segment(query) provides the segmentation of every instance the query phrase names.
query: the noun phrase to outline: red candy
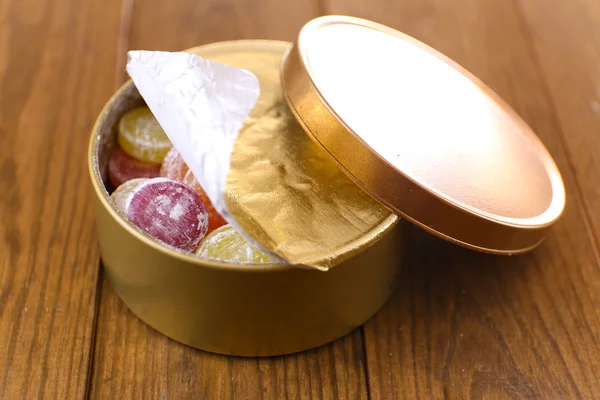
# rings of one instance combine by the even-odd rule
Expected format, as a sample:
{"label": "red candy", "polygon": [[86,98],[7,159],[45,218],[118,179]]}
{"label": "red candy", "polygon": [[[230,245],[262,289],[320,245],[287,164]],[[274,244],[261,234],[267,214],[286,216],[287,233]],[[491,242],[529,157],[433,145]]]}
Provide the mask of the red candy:
{"label": "red candy", "polygon": [[139,161],[126,154],[122,149],[116,148],[111,155],[108,166],[108,173],[111,184],[116,188],[120,186],[127,181],[138,178],[151,178],[158,177],[160,172],[160,164],[151,164]]}
{"label": "red candy", "polygon": [[198,181],[190,170],[181,156],[174,147],[165,156],[160,172],[160,176],[166,177],[184,182],[184,183],[192,188],[198,194],[205,205],[209,216],[209,224],[208,233],[211,232],[227,223],[214,207],[209,198]]}
{"label": "red candy", "polygon": [[188,251],[194,251],[207,232],[208,228],[208,214],[202,201],[196,192],[188,186],[175,180],[167,178],[154,178],[146,181],[137,186],[128,198],[125,205],[125,214],[132,223],[151,236],[171,246]]}

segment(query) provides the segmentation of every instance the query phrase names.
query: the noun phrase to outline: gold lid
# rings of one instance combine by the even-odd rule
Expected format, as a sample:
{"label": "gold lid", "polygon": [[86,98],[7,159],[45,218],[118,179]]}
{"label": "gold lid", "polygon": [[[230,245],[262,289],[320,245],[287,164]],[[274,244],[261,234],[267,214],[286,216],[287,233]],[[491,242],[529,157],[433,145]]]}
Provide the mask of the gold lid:
{"label": "gold lid", "polygon": [[565,192],[560,174],[550,154],[528,125],[490,89],[470,73],[443,55],[415,39],[383,25],[352,17],[326,16],[311,21],[303,27],[294,46],[283,60],[281,73],[286,99],[293,113],[313,139],[369,194],[395,212],[436,235],[469,248],[500,254],[524,252],[533,248],[542,241],[545,232],[560,216],[565,206]]}

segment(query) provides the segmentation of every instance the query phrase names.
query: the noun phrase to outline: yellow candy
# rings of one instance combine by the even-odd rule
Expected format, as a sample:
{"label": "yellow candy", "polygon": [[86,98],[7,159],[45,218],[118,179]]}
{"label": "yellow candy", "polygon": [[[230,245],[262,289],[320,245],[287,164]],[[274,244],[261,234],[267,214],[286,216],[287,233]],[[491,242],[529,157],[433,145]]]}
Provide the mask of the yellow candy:
{"label": "yellow candy", "polygon": [[239,233],[230,225],[225,225],[208,234],[194,253],[201,258],[209,259],[226,262],[244,264],[267,264],[278,263],[279,261],[273,257],[265,253],[251,244]]}
{"label": "yellow candy", "polygon": [[149,163],[160,164],[169,150],[172,148],[172,144],[160,125],[148,107],[141,107],[132,110],[125,114],[118,123],[118,142],[122,150],[137,160]]}

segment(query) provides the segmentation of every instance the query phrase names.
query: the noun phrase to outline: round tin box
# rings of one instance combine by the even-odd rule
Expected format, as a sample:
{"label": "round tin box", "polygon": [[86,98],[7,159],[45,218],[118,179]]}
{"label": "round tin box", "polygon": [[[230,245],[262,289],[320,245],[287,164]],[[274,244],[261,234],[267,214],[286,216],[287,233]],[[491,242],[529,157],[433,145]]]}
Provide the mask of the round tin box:
{"label": "round tin box", "polygon": [[107,160],[116,143],[116,124],[127,110],[145,104],[132,82],[127,82],[108,102],[93,128],[88,155],[103,265],[118,295],[136,315],[160,332],[176,340],[201,349],[230,355],[265,356],[296,352],[328,343],[362,324],[382,306],[395,289],[403,250],[401,217],[434,234],[459,245],[496,254],[511,254],[529,251],[542,242],[545,231],[559,219],[565,204],[564,185],[553,159],[538,138],[515,112],[474,76],[438,52],[408,36],[384,26],[356,18],[332,16],[318,18],[305,25],[295,43],[254,40],[216,43],[188,50],[203,57],[276,79],[289,108],[306,133],[362,190],[390,211],[389,217],[365,231],[346,254],[335,253],[342,261],[325,272],[288,265],[238,265],[207,261],[169,249],[139,231],[115,210],[105,187]]}
{"label": "round tin box", "polygon": [[[106,179],[104,171],[110,153],[116,145],[116,126],[120,117],[129,110],[145,103],[130,80],[121,87],[104,108],[93,130],[88,157],[93,188],[100,247],[103,265],[112,284],[119,296],[138,317],[163,334],[193,347],[224,354],[244,356],[266,356],[297,352],[324,344],[344,335],[366,321],[384,304],[395,288],[402,255],[401,224],[397,224],[398,217],[391,213],[388,219],[365,234],[364,241],[362,252],[325,272],[298,268],[290,265],[241,265],[207,261],[169,249],[143,234],[121,216],[114,207],[105,186]],[[279,61],[290,47],[290,43],[271,41],[248,40],[212,44],[188,50],[206,58],[235,62],[238,54],[251,54],[256,60],[264,59],[263,70],[254,72],[260,75],[279,72]],[[382,237],[373,243],[371,237]],[[270,66],[268,60],[276,60]]]}

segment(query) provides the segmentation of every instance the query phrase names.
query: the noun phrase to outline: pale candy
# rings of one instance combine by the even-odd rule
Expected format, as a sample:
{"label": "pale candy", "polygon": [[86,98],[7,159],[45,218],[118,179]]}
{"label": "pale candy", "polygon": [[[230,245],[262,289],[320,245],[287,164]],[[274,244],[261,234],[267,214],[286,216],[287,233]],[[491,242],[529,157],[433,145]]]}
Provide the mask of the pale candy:
{"label": "pale candy", "polygon": [[138,179],[133,179],[126,182],[117,187],[117,189],[110,195],[115,204],[117,209],[124,214],[125,212],[125,206],[127,199],[138,185],[148,180],[148,178],[136,178]]}
{"label": "pale candy", "polygon": [[225,262],[244,264],[269,264],[281,262],[277,259],[265,253],[250,243],[238,232],[230,225],[225,225],[208,234],[196,251],[196,255],[201,258]]}

